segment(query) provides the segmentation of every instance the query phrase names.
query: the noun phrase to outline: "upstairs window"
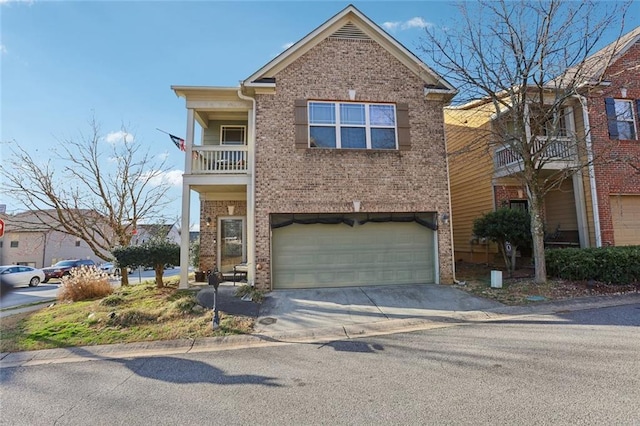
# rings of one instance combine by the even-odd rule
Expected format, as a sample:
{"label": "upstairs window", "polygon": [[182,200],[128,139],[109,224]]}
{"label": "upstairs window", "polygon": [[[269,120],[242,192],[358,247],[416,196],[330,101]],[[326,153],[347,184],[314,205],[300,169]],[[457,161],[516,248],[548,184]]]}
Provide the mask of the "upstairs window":
{"label": "upstairs window", "polygon": [[222,125],[220,129],[221,135],[221,145],[244,145],[246,142],[246,130],[245,126],[240,126]]}
{"label": "upstairs window", "polygon": [[309,147],[314,148],[347,149],[380,149],[393,150],[398,149],[396,118],[396,105],[389,104],[325,102],[311,101],[308,105],[308,115]]}
{"label": "upstairs window", "polygon": [[621,100],[610,98],[605,98],[605,106],[608,122],[608,128],[610,139],[619,140],[637,140],[637,130],[633,105],[633,101],[629,100]]}

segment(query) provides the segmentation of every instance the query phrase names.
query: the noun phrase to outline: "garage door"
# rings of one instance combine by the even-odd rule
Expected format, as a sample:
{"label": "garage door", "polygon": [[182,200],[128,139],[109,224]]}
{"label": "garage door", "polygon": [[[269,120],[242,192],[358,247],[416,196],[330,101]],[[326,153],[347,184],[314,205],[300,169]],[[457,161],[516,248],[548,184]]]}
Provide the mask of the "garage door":
{"label": "garage door", "polygon": [[415,222],[405,223],[384,222],[376,223],[356,224],[352,227],[342,224],[294,224],[273,230],[272,239],[272,251],[273,288],[306,288],[375,285],[433,283],[435,279],[434,231]]}
{"label": "garage door", "polygon": [[616,246],[629,245],[640,245],[640,196],[634,195],[616,195],[610,197],[612,219],[613,223],[615,244]]}

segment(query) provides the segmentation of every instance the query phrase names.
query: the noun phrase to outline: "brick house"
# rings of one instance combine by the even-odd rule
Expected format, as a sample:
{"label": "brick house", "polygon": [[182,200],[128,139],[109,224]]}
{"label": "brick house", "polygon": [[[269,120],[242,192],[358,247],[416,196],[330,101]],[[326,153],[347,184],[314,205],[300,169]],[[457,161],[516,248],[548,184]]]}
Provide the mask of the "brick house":
{"label": "brick house", "polygon": [[[328,287],[416,283],[452,283],[454,276],[450,225],[449,188],[444,136],[443,108],[455,94],[455,89],[353,6],[348,6],[235,87],[172,87],[176,94],[185,99],[187,111],[186,160],[183,182],[182,227],[187,230],[192,192],[197,193],[200,201],[200,270],[216,268],[229,273],[235,265],[246,263],[249,282],[262,289]],[[181,286],[187,286],[188,234],[182,233]]]}
{"label": "brick house", "polygon": [[[592,55],[586,62],[588,72],[585,76],[580,94],[567,101],[559,122],[562,128],[551,146],[543,177],[551,176],[560,170],[581,163],[592,163],[566,179],[559,181],[543,200],[547,246],[598,247],[608,245],[640,245],[640,141],[638,135],[640,104],[640,26]],[[455,259],[473,262],[492,262],[497,248],[474,237],[472,231],[473,219],[502,206],[528,209],[526,193],[514,176],[520,160],[506,147],[491,143],[490,129],[497,123],[494,107],[480,100],[465,105],[445,108],[445,123],[450,172]],[[485,149],[470,149],[474,145]]]}

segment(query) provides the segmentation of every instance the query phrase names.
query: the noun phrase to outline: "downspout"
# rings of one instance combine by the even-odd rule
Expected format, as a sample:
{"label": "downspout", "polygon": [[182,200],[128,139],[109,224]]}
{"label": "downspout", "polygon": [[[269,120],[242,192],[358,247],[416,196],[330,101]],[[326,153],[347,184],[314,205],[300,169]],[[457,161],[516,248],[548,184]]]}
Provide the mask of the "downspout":
{"label": "downspout", "polygon": [[256,103],[255,98],[242,94],[242,82],[240,82],[240,87],[237,93],[239,98],[248,101],[252,102],[251,119],[251,132],[253,140],[253,154],[250,163],[249,161],[250,167],[252,191],[250,203],[251,203],[252,221],[252,229],[249,230],[252,236],[252,247],[251,247],[253,262],[249,266],[251,273],[251,282],[249,283],[251,287],[255,287],[256,267],[256,252],[255,229],[256,225],[255,214],[255,208],[256,178],[255,173],[256,153],[257,149],[256,144]]}
{"label": "downspout", "polygon": [[594,224],[594,228],[596,247],[602,247],[601,231],[600,227],[599,210],[595,177],[593,150],[590,132],[590,123],[586,104],[587,104],[585,96],[580,95],[576,95],[580,102],[583,116],[585,135],[585,140],[587,155],[589,180],[591,193],[593,212]]}

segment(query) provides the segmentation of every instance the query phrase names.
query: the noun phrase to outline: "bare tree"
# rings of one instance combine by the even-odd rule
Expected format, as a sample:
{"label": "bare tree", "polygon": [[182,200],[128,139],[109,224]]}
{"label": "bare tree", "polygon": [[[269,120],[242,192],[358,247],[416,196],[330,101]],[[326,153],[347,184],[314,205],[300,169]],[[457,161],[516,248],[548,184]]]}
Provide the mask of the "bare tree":
{"label": "bare tree", "polygon": [[[542,1],[481,1],[460,3],[456,24],[446,28],[427,28],[421,48],[440,72],[460,89],[459,103],[477,100],[491,110],[494,120],[487,133],[478,132],[476,140],[467,150],[487,153],[503,147],[503,153],[512,157],[510,173],[524,187],[529,203],[535,265],[535,282],[542,283],[546,281],[544,254],[543,200],[546,193],[596,160],[588,154],[585,135],[567,134],[565,123],[568,106],[580,101],[588,89],[597,85],[602,75],[594,72],[596,68],[605,69],[618,50],[613,48],[594,56],[606,30],[617,29],[619,38],[628,6],[622,3],[570,2],[558,0]],[[549,169],[548,164],[559,159],[565,160],[566,166]],[[570,139],[571,147],[557,145],[559,139]]]}
{"label": "bare tree", "polygon": [[[157,220],[163,217],[163,209],[171,200],[166,194],[172,185],[162,178],[168,170],[165,160],[158,160],[147,151],[143,152],[132,136],[123,127],[121,141],[107,142],[100,132],[99,125],[93,117],[89,122],[90,132],[76,138],[65,138],[58,142],[50,155],[30,154],[14,141],[12,145],[10,160],[0,166],[0,173],[5,179],[4,193],[34,213],[24,227],[28,228],[34,226],[34,220],[46,228],[63,232],[85,241],[97,256],[105,260],[111,260],[111,251],[115,246],[128,246],[139,222]],[[128,285],[128,274],[122,274],[122,285]]]}

